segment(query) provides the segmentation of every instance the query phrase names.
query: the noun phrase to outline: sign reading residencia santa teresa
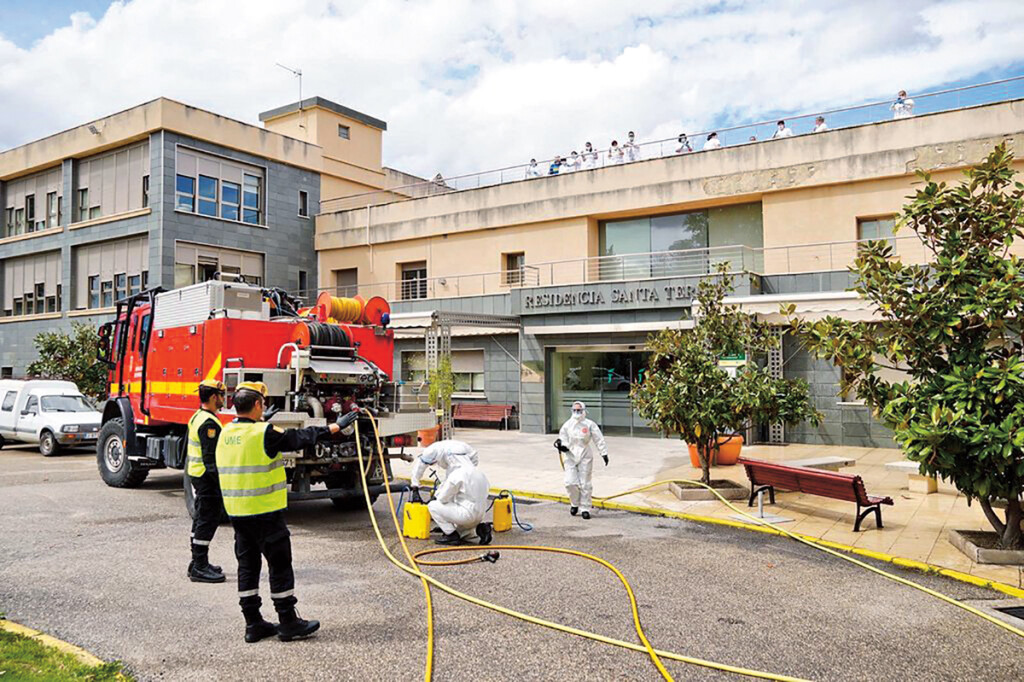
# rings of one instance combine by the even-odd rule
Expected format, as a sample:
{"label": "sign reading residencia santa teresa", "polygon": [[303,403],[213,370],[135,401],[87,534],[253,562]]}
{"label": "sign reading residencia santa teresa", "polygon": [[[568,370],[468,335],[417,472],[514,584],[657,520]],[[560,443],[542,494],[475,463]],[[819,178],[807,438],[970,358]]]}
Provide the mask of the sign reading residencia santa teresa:
{"label": "sign reading residencia santa teresa", "polygon": [[522,307],[524,311],[551,311],[582,307],[589,308],[634,308],[638,306],[666,307],[689,306],[696,294],[696,288],[690,285],[665,285],[649,286],[645,285],[623,286],[608,285],[578,290],[568,290],[528,294],[522,296]]}

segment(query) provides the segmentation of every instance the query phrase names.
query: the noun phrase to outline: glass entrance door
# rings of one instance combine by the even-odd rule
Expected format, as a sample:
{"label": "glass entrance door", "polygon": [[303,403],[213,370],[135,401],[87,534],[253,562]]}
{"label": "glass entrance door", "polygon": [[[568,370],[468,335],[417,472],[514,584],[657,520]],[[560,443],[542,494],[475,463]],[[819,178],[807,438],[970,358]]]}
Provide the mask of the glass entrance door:
{"label": "glass entrance door", "polygon": [[594,419],[605,433],[614,435],[657,436],[647,426],[647,422],[634,411],[630,398],[630,390],[634,382],[642,380],[649,353],[641,351],[605,351],[596,350],[549,350],[548,355],[548,400],[549,430],[556,432],[570,415],[572,403],[578,400],[586,404],[589,418]]}

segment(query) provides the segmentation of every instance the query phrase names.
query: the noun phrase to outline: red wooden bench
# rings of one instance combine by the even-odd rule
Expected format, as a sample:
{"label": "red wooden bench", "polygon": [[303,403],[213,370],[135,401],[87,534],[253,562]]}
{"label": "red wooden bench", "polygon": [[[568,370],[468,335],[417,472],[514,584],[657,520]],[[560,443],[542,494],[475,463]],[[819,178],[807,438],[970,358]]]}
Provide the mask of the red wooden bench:
{"label": "red wooden bench", "polygon": [[774,487],[835,499],[853,502],[857,504],[857,513],[854,531],[858,533],[862,521],[873,511],[875,515],[877,528],[883,528],[881,512],[881,505],[893,505],[893,500],[888,497],[871,496],[867,494],[862,478],[858,475],[852,475],[750,459],[741,458],[739,461],[744,467],[751,484],[751,494],[747,506],[752,506],[758,493],[767,490],[770,497],[770,503],[775,504]]}
{"label": "red wooden bench", "polygon": [[453,421],[471,421],[497,423],[501,424],[503,429],[507,431],[509,419],[515,412],[515,405],[503,405],[468,403],[458,403],[453,406]]}

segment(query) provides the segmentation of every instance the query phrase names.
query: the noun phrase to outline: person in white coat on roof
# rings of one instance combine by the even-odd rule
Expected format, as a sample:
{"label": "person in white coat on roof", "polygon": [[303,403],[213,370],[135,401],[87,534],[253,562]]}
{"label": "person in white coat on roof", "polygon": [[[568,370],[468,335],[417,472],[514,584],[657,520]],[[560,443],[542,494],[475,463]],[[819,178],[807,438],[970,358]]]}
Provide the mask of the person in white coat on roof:
{"label": "person in white coat on roof", "polygon": [[427,447],[416,459],[412,470],[410,487],[415,501],[420,500],[418,485],[428,467],[435,466],[447,470],[447,476],[437,491],[435,498],[428,503],[428,512],[443,534],[437,541],[438,544],[461,544],[464,537],[475,531],[481,545],[490,544],[492,537],[491,525],[483,522],[488,505],[489,482],[484,474],[477,468],[478,458],[476,450],[466,443],[458,440],[441,440]]}
{"label": "person in white coat on roof", "polygon": [[585,405],[578,401],[572,404],[572,415],[562,426],[559,433],[559,440],[556,444],[564,456],[564,482],[570,498],[570,514],[575,515],[579,512],[585,520],[590,518],[592,494],[592,473],[595,448],[608,466],[608,449],[601,430],[595,422],[587,418]]}

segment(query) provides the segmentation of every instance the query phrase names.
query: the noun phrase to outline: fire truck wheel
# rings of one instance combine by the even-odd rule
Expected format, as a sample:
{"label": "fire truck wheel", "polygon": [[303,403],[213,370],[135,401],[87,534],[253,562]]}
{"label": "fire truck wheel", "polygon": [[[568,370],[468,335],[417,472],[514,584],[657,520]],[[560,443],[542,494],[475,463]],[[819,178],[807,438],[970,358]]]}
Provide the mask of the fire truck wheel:
{"label": "fire truck wheel", "polygon": [[97,449],[97,459],[98,467],[101,477],[106,484],[111,487],[128,488],[137,487],[142,484],[148,474],[148,470],[140,468],[128,459],[124,444],[124,431],[123,420],[119,418],[110,420],[103,425],[99,434]]}
{"label": "fire truck wheel", "polygon": [[40,436],[39,449],[41,454],[46,457],[55,455],[59,450],[59,446],[53,433],[48,430],[43,430]]}

